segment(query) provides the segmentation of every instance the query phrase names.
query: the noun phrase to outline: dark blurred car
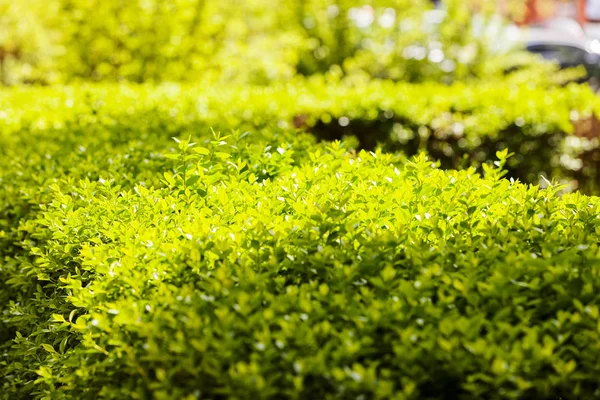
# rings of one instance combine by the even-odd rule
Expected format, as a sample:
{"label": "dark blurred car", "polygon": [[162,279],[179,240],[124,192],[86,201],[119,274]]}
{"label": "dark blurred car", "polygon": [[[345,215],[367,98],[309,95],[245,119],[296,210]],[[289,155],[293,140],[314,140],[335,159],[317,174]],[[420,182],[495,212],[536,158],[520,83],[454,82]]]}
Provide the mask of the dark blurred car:
{"label": "dark blurred car", "polygon": [[589,81],[591,85],[596,91],[600,86],[600,41],[586,37],[583,30],[578,30],[576,25],[563,24],[555,26],[535,26],[528,28],[523,31],[523,39],[526,49],[530,52],[541,55],[543,58],[557,62],[562,68],[566,68],[580,66],[584,66],[587,72]]}

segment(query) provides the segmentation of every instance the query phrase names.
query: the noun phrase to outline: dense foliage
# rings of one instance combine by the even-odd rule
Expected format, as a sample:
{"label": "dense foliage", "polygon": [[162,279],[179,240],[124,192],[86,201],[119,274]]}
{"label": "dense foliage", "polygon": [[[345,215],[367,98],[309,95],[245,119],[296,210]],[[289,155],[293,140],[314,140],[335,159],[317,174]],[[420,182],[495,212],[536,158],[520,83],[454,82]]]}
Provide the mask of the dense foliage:
{"label": "dense foliage", "polygon": [[[556,185],[542,189],[501,178],[511,158],[506,150],[485,156],[497,164],[445,173],[422,155],[410,161],[382,152],[352,151],[352,142],[321,142],[292,128],[294,116],[313,128],[341,118],[377,121],[381,112],[408,129],[408,118],[426,127],[443,118],[461,118],[466,140],[493,137],[514,124],[527,139],[546,132],[569,133],[571,110],[590,113],[593,109],[579,109],[577,99],[588,99],[589,93],[576,87],[544,92],[487,86],[466,89],[372,83],[370,87],[332,86],[325,96],[314,82],[296,86],[239,89],[163,86],[156,90],[134,86],[20,90],[2,93],[0,104],[0,393],[2,399],[391,398],[523,398],[590,398],[599,395],[599,337],[600,199],[576,193],[558,197]],[[225,132],[227,125],[241,129],[230,134],[211,133],[210,125]],[[514,109],[500,98],[520,99]],[[541,106],[553,102],[552,112]]]}
{"label": "dense foliage", "polygon": [[[533,66],[539,77],[545,68],[541,62],[516,52],[510,40],[499,46],[498,37],[509,38],[501,22],[490,17],[496,0],[445,0],[445,17],[429,13],[434,3],[427,0],[274,0],[266,8],[262,0],[227,1],[209,0],[0,0],[0,83],[10,85],[21,83],[53,83],[77,80],[128,81],[136,82],[216,80],[261,83],[288,79],[296,74],[332,73],[415,81],[430,79],[449,81],[473,78],[493,79],[514,66]],[[474,5],[480,10],[478,19],[471,18]],[[518,9],[524,0],[508,0]]]}
{"label": "dense foliage", "polygon": [[[582,77],[580,69],[565,70],[516,49],[508,39],[512,34],[491,0],[448,0],[435,12],[429,0],[314,0],[232,1],[200,0],[0,0],[0,85],[17,87],[0,89],[0,400],[186,399],[571,399],[600,397],[600,198],[584,195],[600,193],[600,102],[587,86],[566,83]],[[524,0],[504,1],[514,16],[523,11]]]}
{"label": "dense foliage", "polygon": [[144,142],[149,135],[186,136],[211,127],[225,131],[231,128],[267,132],[301,129],[311,132],[321,139],[333,140],[351,136],[358,137],[357,147],[372,150],[379,144],[385,151],[400,151],[410,156],[425,151],[445,168],[460,168],[494,160],[496,151],[506,148],[515,153],[506,167],[510,176],[526,182],[539,183],[541,175],[573,184],[587,193],[597,193],[600,173],[600,150],[594,122],[600,111],[600,103],[592,92],[584,86],[573,85],[563,88],[532,87],[514,84],[510,80],[476,85],[404,84],[379,81],[365,83],[331,82],[319,78],[266,87],[229,85],[203,86],[162,85],[157,88],[147,85],[87,86],[56,88],[15,88],[0,94],[0,126],[6,139],[14,144],[5,150],[8,162],[37,163],[42,154],[36,150],[35,154],[23,153],[19,143],[38,140],[42,137],[70,136],[75,131],[88,136],[92,131],[99,142],[110,136],[130,137],[134,144]]}

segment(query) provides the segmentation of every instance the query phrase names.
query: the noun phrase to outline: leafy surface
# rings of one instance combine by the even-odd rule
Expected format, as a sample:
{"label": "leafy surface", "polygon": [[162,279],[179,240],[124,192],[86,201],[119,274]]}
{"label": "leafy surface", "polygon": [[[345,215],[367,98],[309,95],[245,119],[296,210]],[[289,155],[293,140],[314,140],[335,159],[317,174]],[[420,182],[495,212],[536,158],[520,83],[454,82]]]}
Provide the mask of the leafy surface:
{"label": "leafy surface", "polygon": [[[182,91],[138,91],[124,87],[118,92],[107,89],[64,93],[16,91],[11,99],[37,99],[29,109],[16,102],[4,109],[0,151],[0,340],[1,399],[348,398],[491,398],[590,398],[598,395],[599,269],[600,199],[576,193],[559,197],[555,185],[545,189],[502,178],[509,159],[508,151],[495,152],[496,166],[487,163],[482,170],[442,171],[423,155],[406,162],[400,155],[352,150],[347,143],[316,143],[312,136],[260,123],[263,114],[239,115],[245,103],[232,102],[229,114],[218,111],[208,95]],[[234,127],[235,118],[255,119],[253,129],[224,134],[210,131],[199,115],[213,114]],[[254,96],[255,110],[277,109],[282,102]]]}

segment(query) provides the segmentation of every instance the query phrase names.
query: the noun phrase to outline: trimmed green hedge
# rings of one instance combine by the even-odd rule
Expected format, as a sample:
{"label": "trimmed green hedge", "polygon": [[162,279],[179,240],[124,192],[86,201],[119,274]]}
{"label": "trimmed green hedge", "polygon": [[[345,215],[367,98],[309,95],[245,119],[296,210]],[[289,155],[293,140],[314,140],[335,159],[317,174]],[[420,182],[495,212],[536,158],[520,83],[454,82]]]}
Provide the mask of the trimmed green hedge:
{"label": "trimmed green hedge", "polygon": [[[106,131],[137,132],[142,140],[148,132],[165,132],[164,136],[185,136],[211,126],[225,131],[234,128],[253,131],[263,129],[285,131],[295,128],[310,131],[321,139],[341,139],[347,136],[357,136],[360,148],[373,149],[378,145],[387,151],[400,151],[410,156],[425,151],[445,168],[461,168],[493,160],[495,152],[507,148],[515,154],[507,166],[510,176],[526,182],[539,183],[541,174],[573,183],[586,193],[599,193],[600,159],[598,127],[585,128],[586,124],[600,115],[600,101],[586,86],[574,85],[561,88],[514,86],[503,83],[449,86],[436,84],[410,85],[382,81],[351,85],[314,79],[267,87],[214,87],[166,85],[155,88],[148,86],[100,86],[35,89],[14,89],[0,94],[0,106],[3,111],[0,126],[5,136],[15,133],[33,135],[61,135],[64,130],[91,130],[101,135]],[[578,126],[577,135],[573,136],[574,125]]]}
{"label": "trimmed green hedge", "polygon": [[[340,86],[327,100],[311,93],[313,83],[276,89],[249,90],[128,87],[98,87],[87,90],[20,89],[2,94],[0,150],[0,399],[382,398],[490,398],[590,398],[599,395],[600,301],[600,199],[576,193],[557,196],[558,186],[544,189],[501,178],[510,159],[506,151],[496,152],[497,168],[485,163],[483,170],[443,171],[422,155],[406,163],[399,155],[352,150],[350,144],[322,142],[284,126],[295,116],[330,110],[329,115],[359,117],[348,113],[393,110],[397,116],[411,97],[399,91],[394,104],[382,103],[393,89],[415,90],[409,86],[381,86],[381,96]],[[585,90],[573,87],[554,92],[555,111],[531,105],[531,118],[523,116],[532,138],[545,117],[547,126],[569,130],[564,113],[574,98],[587,99]],[[455,107],[459,100],[440,97],[413,106],[422,112]],[[210,125],[241,127],[227,137],[209,131]],[[196,144],[170,139],[193,134]],[[495,135],[475,123],[477,135]]]}

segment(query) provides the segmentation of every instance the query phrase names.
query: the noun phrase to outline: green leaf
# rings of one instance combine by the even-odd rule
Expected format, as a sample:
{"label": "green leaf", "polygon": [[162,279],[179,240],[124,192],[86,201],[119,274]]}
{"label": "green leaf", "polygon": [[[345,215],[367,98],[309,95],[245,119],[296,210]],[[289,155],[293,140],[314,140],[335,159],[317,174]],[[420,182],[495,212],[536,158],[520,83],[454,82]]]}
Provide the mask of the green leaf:
{"label": "green leaf", "polygon": [[64,317],[62,315],[58,314],[52,314],[52,318],[54,322],[66,322]]}
{"label": "green leaf", "polygon": [[67,335],[61,342],[59,346],[59,349],[60,353],[64,353],[66,348],[67,342],[69,338]]}
{"label": "green leaf", "polygon": [[192,187],[197,183],[200,178],[201,177],[197,175],[193,175],[187,179],[186,184],[188,187]]}
{"label": "green leaf", "polygon": [[192,150],[195,152],[202,155],[208,155],[210,154],[210,150],[204,147],[196,147]]}
{"label": "green leaf", "polygon": [[53,346],[49,344],[42,344],[42,346],[47,352],[52,353],[56,353],[56,352]]}

